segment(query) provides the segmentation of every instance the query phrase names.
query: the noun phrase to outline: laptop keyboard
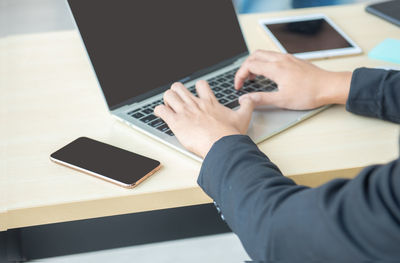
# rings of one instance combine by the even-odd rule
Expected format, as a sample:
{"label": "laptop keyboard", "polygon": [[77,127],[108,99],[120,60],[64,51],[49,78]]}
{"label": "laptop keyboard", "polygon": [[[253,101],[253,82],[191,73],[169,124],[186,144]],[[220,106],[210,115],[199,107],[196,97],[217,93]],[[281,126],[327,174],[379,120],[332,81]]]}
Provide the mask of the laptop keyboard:
{"label": "laptop keyboard", "polygon": [[[271,92],[277,90],[277,85],[272,81],[261,76],[257,76],[254,80],[249,80],[245,82],[242,89],[237,92],[234,88],[234,80],[235,74],[238,68],[234,69],[216,77],[207,80],[218,101],[222,104],[231,109],[239,106],[238,98],[244,94],[252,92]],[[175,136],[169,128],[167,124],[161,119],[154,115],[154,108],[158,105],[163,104],[163,100],[161,99],[148,104],[138,109],[128,112],[127,114],[134,118],[139,120],[156,129],[171,136]],[[187,88],[191,93],[198,96],[194,86]]]}

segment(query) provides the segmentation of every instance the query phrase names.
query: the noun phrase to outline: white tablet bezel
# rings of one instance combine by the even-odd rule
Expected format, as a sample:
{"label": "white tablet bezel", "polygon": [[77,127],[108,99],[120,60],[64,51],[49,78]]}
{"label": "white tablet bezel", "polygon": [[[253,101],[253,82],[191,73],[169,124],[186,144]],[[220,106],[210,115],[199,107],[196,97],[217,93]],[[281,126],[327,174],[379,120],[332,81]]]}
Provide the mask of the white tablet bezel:
{"label": "white tablet bezel", "polygon": [[298,53],[292,54],[298,58],[307,59],[311,59],[324,58],[336,56],[342,56],[362,53],[362,49],[333,22],[330,18],[323,14],[309,14],[311,15],[294,16],[288,17],[267,19],[263,19],[259,20],[259,23],[262,28],[268,35],[283,53],[288,53],[287,51],[279,41],[273,34],[264,24],[272,24],[293,22],[304,21],[318,19],[324,19],[328,23],[345,39],[350,43],[353,47],[342,48],[310,52]]}

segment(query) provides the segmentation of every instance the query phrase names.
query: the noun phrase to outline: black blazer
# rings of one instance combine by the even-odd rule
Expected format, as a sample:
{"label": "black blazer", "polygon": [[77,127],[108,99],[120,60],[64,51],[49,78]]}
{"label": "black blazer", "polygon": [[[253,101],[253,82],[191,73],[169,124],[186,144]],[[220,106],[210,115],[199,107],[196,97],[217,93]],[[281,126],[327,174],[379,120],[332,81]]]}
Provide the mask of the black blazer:
{"label": "black blazer", "polygon": [[[290,179],[283,176],[277,166],[268,159],[247,136],[235,135],[224,137],[214,144],[204,161],[198,179],[198,183],[206,193],[216,201],[233,232],[237,234],[250,257],[259,261],[312,262],[316,261],[353,262],[372,260],[385,260],[400,261],[400,158],[386,164],[367,167],[355,179],[336,179],[316,188],[297,185]],[[353,75],[350,92],[346,107],[350,112],[400,123],[400,72],[361,68],[356,70]]]}

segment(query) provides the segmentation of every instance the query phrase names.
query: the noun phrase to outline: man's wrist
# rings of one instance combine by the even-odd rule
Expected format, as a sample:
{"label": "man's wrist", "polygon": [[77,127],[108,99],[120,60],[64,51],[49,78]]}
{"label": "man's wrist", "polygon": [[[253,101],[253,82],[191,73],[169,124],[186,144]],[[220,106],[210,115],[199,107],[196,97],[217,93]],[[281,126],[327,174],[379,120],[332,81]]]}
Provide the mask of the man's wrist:
{"label": "man's wrist", "polygon": [[349,94],[352,76],[352,72],[327,72],[326,78],[322,79],[325,83],[320,84],[322,88],[325,84],[325,87],[322,92],[320,97],[320,101],[322,105],[335,104],[346,104]]}
{"label": "man's wrist", "polygon": [[240,132],[232,131],[230,132],[224,132],[217,135],[216,135],[207,142],[209,143],[204,144],[204,145],[200,151],[199,153],[202,158],[204,159],[207,155],[210,150],[215,143],[224,137],[234,135],[240,135]]}

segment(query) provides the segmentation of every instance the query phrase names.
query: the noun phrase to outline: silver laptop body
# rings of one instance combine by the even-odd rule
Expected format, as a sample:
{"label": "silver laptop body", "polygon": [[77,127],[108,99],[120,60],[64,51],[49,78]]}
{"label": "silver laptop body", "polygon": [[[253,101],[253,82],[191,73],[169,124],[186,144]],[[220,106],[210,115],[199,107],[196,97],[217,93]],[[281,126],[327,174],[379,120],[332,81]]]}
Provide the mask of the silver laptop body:
{"label": "silver laptop body", "polygon": [[[247,81],[240,93],[233,90],[233,78],[236,71],[247,57],[249,53],[242,34],[231,0],[154,0],[138,1],[116,0],[68,0],[72,14],[79,30],[94,71],[111,114],[119,120],[157,140],[197,160],[202,161],[199,157],[189,152],[181,145],[165,123],[153,114],[154,107],[162,103],[163,94],[173,82],[180,81],[196,96],[194,86],[197,80],[203,79],[208,81],[219,101],[226,106],[233,109],[238,107],[237,99],[242,94],[255,91],[274,92],[279,88],[272,81],[258,76],[255,81]],[[260,142],[323,110],[324,108],[308,111],[290,111],[268,106],[256,109],[249,127],[248,134],[256,143]],[[196,61],[200,61],[198,66]]]}

